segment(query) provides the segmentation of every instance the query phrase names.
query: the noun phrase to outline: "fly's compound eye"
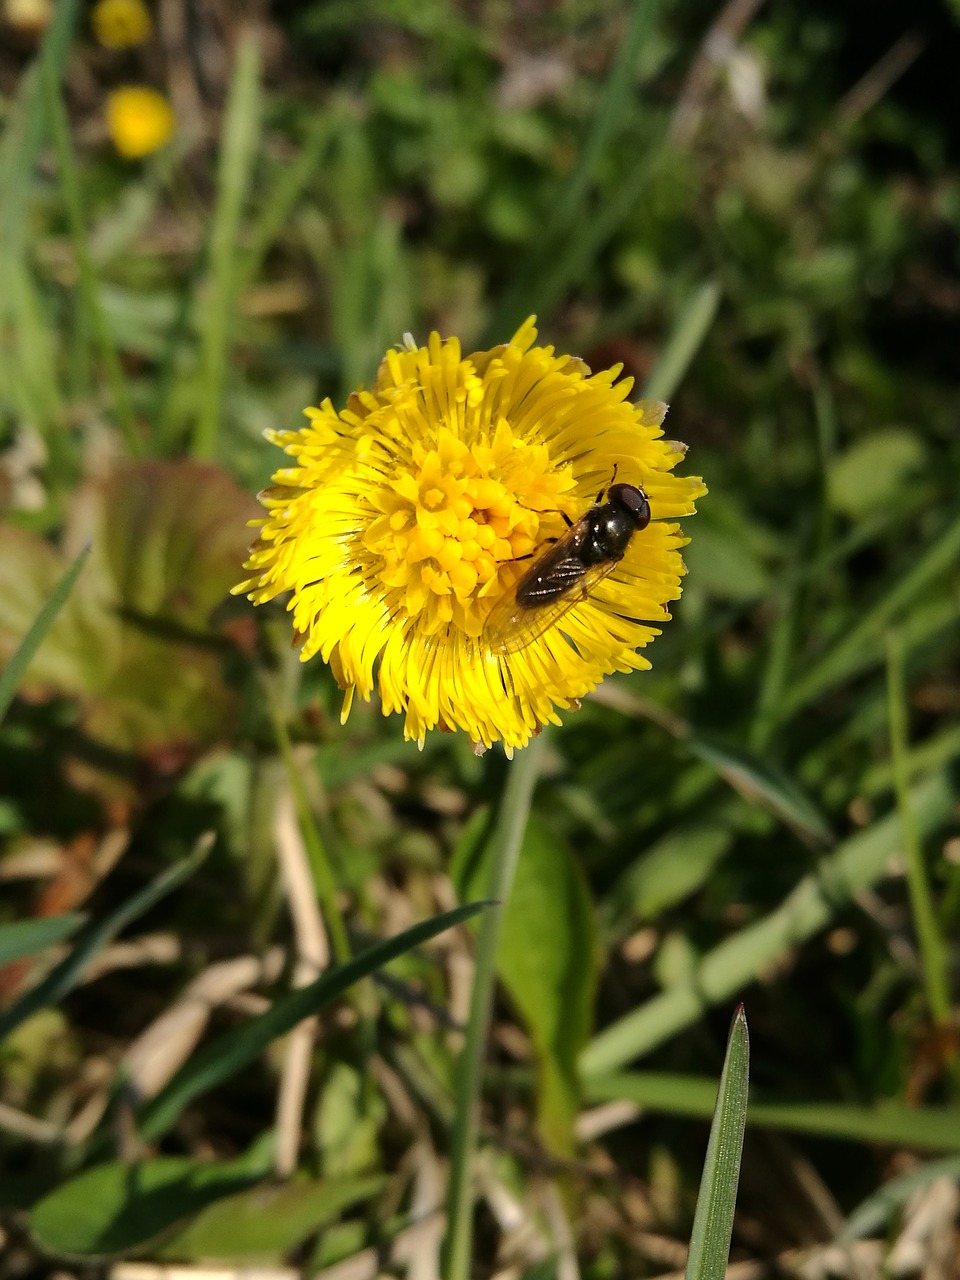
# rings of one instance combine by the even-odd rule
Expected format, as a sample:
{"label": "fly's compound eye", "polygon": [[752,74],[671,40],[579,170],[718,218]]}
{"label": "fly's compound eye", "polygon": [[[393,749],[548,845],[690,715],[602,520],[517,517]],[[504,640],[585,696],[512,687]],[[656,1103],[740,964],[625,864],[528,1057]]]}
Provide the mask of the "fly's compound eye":
{"label": "fly's compound eye", "polygon": [[650,506],[646,495],[643,490],[636,486],[621,483],[612,485],[607,494],[607,500],[621,506],[629,512],[633,519],[638,531],[644,529],[649,523],[651,516]]}

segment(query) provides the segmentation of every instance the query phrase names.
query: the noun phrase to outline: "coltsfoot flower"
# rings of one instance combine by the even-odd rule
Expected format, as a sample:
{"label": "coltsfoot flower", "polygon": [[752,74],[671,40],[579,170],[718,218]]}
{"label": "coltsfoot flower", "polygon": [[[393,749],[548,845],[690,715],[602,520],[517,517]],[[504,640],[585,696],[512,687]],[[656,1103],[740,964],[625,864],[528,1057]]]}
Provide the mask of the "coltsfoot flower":
{"label": "coltsfoot flower", "polygon": [[[366,701],[377,687],[384,713],[404,712],[406,736],[422,744],[428,729],[461,729],[483,747],[501,740],[508,751],[521,746],[610,674],[651,665],[638,651],[653,639],[681,590],[683,537],[675,518],[690,514],[705,487],[700,479],[673,474],[686,448],[663,438],[660,402],[629,403],[632,379],[618,379],[620,366],[593,375],[582,361],[534,344],[538,333],[531,318],[507,344],[464,357],[458,341],[433,334],[424,348],[410,340],[383,359],[373,388],[356,392],[339,413],[329,401],[306,411],[307,427],[267,434],[295,460],[260,497],[267,512],[245,566],[254,575],[236,587],[258,605],[286,591],[303,662],[319,653],[345,691],[343,721],[357,692]],[[518,584],[615,481],[622,490],[640,488],[650,504],[651,523],[638,522],[621,558],[592,579],[588,595],[575,588],[558,617],[527,642],[508,643],[487,624],[510,616]]]}

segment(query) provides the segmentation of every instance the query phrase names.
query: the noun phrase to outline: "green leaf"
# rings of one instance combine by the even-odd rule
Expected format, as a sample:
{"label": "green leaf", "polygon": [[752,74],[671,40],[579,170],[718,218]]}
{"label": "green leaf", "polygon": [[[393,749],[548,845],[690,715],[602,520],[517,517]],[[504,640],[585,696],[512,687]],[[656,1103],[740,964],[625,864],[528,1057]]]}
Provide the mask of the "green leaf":
{"label": "green leaf", "polygon": [[305,1017],[311,1016],[354,983],[425,941],[473,916],[490,904],[475,902],[438,915],[368,949],[346,964],[331,969],[314,982],[280,997],[266,1012],[227,1032],[203,1046],[141,1111],[138,1128],[145,1140],[153,1140],[163,1135],[176,1122],[185,1105],[230,1077],[250,1062],[277,1037],[286,1033]]}
{"label": "green leaf", "polygon": [[62,915],[0,924],[0,968],[22,958],[33,955],[58,942],[65,940],[79,928],[85,918],[81,913],[67,913]]}
{"label": "green leaf", "polygon": [[[536,1051],[539,1077],[539,1123],[546,1144],[557,1155],[573,1154],[573,1123],[579,1107],[576,1059],[588,1036],[596,976],[596,949],[591,898],[583,875],[570,849],[532,814],[525,832],[510,898],[506,903],[498,959],[498,975],[528,1029]],[[473,858],[466,883],[459,886],[463,896],[469,896],[487,882],[490,844],[484,846],[482,856]]]}
{"label": "green leaf", "polygon": [[730,1032],[698,1198],[686,1270],[686,1280],[722,1280],[726,1273],[733,1223],[746,1118],[749,1081],[749,1040],[746,1020],[742,1004],[736,1012]]}
{"label": "green leaf", "polygon": [[107,1257],[128,1252],[150,1241],[175,1224],[189,1218],[211,1202],[262,1179],[268,1171],[260,1155],[253,1166],[248,1158],[229,1162],[205,1163],[186,1157],[163,1157],[135,1164],[117,1161],[94,1167],[56,1189],[37,1204],[30,1217],[29,1228],[39,1246],[55,1254],[86,1258]]}
{"label": "green leaf", "polygon": [[23,675],[66,601],[87,560],[91,549],[87,545],[76,557],[50,592],[24,637],[0,676],[0,722],[4,717]]}
{"label": "green leaf", "polygon": [[369,1199],[380,1192],[389,1181],[384,1176],[368,1176],[261,1186],[221,1199],[201,1211],[195,1219],[165,1242],[158,1252],[162,1258],[192,1261],[200,1258],[211,1261],[267,1265],[281,1263],[292,1248],[352,1205]]}
{"label": "green leaf", "polygon": [[77,983],[87,965],[121,930],[192,876],[206,858],[210,841],[205,838],[191,855],[178,864],[166,870],[101,921],[93,923],[79,938],[69,954],[36,986],[24,994],[13,1006],[0,1016],[0,1041],[37,1010],[56,1003]]}

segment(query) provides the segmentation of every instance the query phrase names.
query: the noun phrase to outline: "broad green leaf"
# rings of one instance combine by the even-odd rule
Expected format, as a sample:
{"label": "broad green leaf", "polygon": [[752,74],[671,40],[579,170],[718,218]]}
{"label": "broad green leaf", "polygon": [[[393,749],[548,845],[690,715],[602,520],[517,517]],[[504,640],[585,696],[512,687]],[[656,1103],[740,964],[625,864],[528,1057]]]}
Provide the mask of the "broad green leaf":
{"label": "broad green leaf", "polygon": [[341,1180],[376,1168],[378,1161],[378,1137],[380,1128],[387,1116],[386,1100],[381,1092],[370,1089],[360,1072],[348,1062],[335,1062],[324,1079],[313,1125],[316,1145],[320,1153],[322,1173],[329,1179]]}
{"label": "broad green leaf", "polygon": [[[510,897],[506,904],[498,960],[498,975],[522,1017],[536,1049],[539,1078],[539,1121],[546,1143],[557,1154],[573,1154],[572,1126],[579,1106],[576,1059],[588,1036],[596,974],[596,950],[591,899],[584,877],[569,848],[532,814],[526,829]],[[472,896],[487,882],[489,844],[485,844],[480,857],[475,857],[460,888],[461,896]]]}
{"label": "broad green leaf", "polygon": [[68,913],[61,915],[0,924],[0,967],[22,958],[36,954],[52,944],[63,941],[76,931],[86,918],[80,913]]}
{"label": "broad green leaf", "polygon": [[[899,818],[893,813],[842,843],[834,853],[821,859],[815,871],[804,877],[774,911],[726,940],[704,956],[690,982],[656,996],[600,1032],[584,1050],[580,1066],[585,1076],[607,1073],[644,1054],[699,1019],[707,1008],[731,997],[828,923],[838,910],[887,873],[890,857],[901,849]],[[921,836],[948,817],[954,803],[953,787],[944,775],[936,775],[911,790],[915,819]]]}
{"label": "broad green leaf", "polygon": [[229,1162],[205,1163],[188,1157],[162,1157],[138,1163],[113,1162],[95,1167],[66,1182],[39,1202],[30,1216],[29,1227],[34,1239],[44,1250],[71,1257],[100,1258],[126,1253],[156,1238],[175,1224],[189,1218],[212,1202],[261,1180],[268,1171],[260,1155],[259,1162],[252,1165],[248,1158]]}
{"label": "broad green leaf", "polygon": [[86,562],[90,549],[88,545],[76,557],[51,590],[25,635],[0,675],[0,721],[2,721],[28,666],[67,600]]}
{"label": "broad green leaf", "polygon": [[726,1272],[733,1223],[746,1118],[749,1081],[749,1039],[742,1004],[736,1012],[730,1032],[699,1192],[686,1270],[686,1280],[722,1280]]}
{"label": "broad green leaf", "polygon": [[195,1219],[164,1242],[158,1253],[163,1259],[201,1260],[278,1266],[292,1248],[351,1206],[371,1198],[383,1189],[388,1180],[382,1176],[363,1177],[338,1178],[321,1181],[299,1181],[282,1185],[263,1185],[217,1201],[202,1210]]}
{"label": "broad green leaf", "polygon": [[[32,697],[68,696],[79,700],[82,726],[89,736],[118,750],[181,759],[228,734],[239,712],[238,696],[224,681],[220,652],[226,643],[211,626],[211,615],[236,581],[249,537],[245,524],[256,506],[227,474],[205,464],[148,462],[120,467],[106,484],[85,496],[95,513],[93,547],[87,566],[20,682],[21,691]],[[14,527],[0,524],[0,662],[7,660],[62,576],[64,563],[48,542]]]}
{"label": "broad green leaf", "polygon": [[888,428],[873,432],[855,442],[843,452],[831,460],[828,473],[828,489],[831,502],[835,509],[853,518],[860,518],[896,499],[898,492],[912,474],[923,466],[925,455],[924,445],[919,433],[902,428]]}
{"label": "broad green leaf", "polygon": [[166,627],[172,639],[177,629],[209,638],[211,614],[237,580],[239,560],[243,559],[251,536],[245,522],[255,511],[255,505],[226,472],[211,464],[153,461],[120,467],[109,480],[103,499],[102,533],[105,555],[118,609],[155,629]]}
{"label": "broad green leaf", "polygon": [[93,923],[80,935],[69,954],[34,987],[28,991],[0,1016],[0,1041],[37,1010],[56,1003],[77,983],[87,965],[121,930],[192,876],[207,856],[210,840],[204,839],[190,856],[165,871],[103,919]]}
{"label": "broad green leaf", "polygon": [[273,1040],[289,1031],[304,1018],[314,1014],[355,982],[387,964],[391,960],[483,910],[487,903],[475,902],[438,915],[368,949],[346,964],[331,969],[314,982],[280,997],[266,1012],[206,1043],[141,1111],[138,1125],[141,1135],[148,1141],[161,1136],[174,1124],[184,1108],[194,1099],[229,1078],[259,1055]]}
{"label": "broad green leaf", "polygon": [[766,528],[748,515],[728,496],[710,495],[697,514],[696,536],[684,550],[684,558],[697,591],[702,591],[719,600],[740,603],[765,597],[773,587],[769,559],[778,549],[777,541]]}
{"label": "broad green leaf", "polygon": [[639,855],[614,884],[604,905],[610,915],[619,918],[625,913],[651,920],[698,890],[708,879],[714,868],[727,852],[733,840],[733,832],[721,826],[698,825],[676,828]]}

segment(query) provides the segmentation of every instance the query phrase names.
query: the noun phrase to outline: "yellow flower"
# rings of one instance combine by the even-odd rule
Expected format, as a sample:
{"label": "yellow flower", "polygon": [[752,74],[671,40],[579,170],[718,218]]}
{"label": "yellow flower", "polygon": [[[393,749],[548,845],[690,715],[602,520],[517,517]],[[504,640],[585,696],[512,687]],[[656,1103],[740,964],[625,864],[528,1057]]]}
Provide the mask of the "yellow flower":
{"label": "yellow flower", "polygon": [[104,46],[115,50],[139,45],[149,40],[154,32],[151,16],[143,0],[98,0],[92,11],[91,20],[96,39]]}
{"label": "yellow flower", "polygon": [[169,102],[158,90],[144,86],[127,86],[110,93],[107,104],[107,125],[109,134],[119,154],[128,159],[137,159],[154,152],[166,143],[175,128],[175,117]]}
{"label": "yellow flower", "polygon": [[[255,575],[236,587],[258,605],[287,590],[303,661],[319,653],[346,692],[342,717],[345,721],[355,692],[367,700],[377,686],[384,713],[405,712],[405,736],[422,743],[430,728],[461,729],[485,747],[499,740],[512,752],[597,685],[605,674],[650,666],[636,650],[651,641],[680,591],[682,537],[674,518],[692,513],[703,481],[673,474],[685,447],[662,439],[663,404],[628,402],[632,379],[618,381],[620,366],[593,375],[583,362],[538,345],[532,318],[507,344],[463,357],[459,342],[432,334],[425,348],[407,344],[386,354],[372,390],[358,390],[339,413],[329,401],[305,411],[310,423],[300,430],[267,433],[296,463],[277,472],[261,500],[267,512],[245,567]],[[562,616],[527,643],[505,644],[486,624],[510,614],[517,583],[545,550],[591,507],[616,476],[617,483],[643,487],[654,519],[630,538],[624,556],[586,598],[577,591]]]}

